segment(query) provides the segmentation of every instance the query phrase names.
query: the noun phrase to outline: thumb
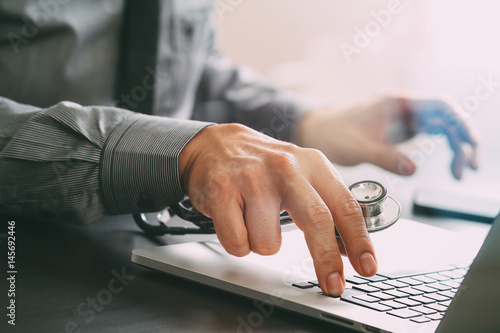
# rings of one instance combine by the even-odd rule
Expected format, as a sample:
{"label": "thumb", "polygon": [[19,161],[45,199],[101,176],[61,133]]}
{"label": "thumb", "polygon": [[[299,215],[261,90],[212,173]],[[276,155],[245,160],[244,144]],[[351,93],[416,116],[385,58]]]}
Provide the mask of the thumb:
{"label": "thumb", "polygon": [[399,175],[411,175],[415,172],[416,168],[415,164],[410,158],[398,151],[394,145],[382,144],[376,144],[378,145],[373,145],[369,151],[371,156],[368,156],[368,162],[376,165],[384,169]]}

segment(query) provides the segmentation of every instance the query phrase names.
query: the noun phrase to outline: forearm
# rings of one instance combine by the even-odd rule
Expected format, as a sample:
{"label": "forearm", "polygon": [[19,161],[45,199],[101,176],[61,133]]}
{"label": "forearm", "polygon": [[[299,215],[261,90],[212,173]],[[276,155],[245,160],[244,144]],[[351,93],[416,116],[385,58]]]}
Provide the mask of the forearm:
{"label": "forearm", "polygon": [[63,103],[44,109],[19,104],[0,97],[0,206],[4,213],[21,216],[33,216],[38,219],[62,221],[70,223],[85,224],[96,220],[105,215],[158,210],[182,198],[184,194],[179,181],[178,157],[182,149],[197,132],[209,124],[147,116],[112,107],[85,107],[72,103]]}
{"label": "forearm", "polygon": [[[196,117],[222,122],[238,122],[271,136],[285,141],[296,142],[299,124],[307,113],[318,106],[317,104],[298,97],[292,94],[274,87],[248,69],[232,66],[228,59],[216,51],[213,51],[207,60],[204,73],[198,88],[197,101],[195,113]],[[226,114],[221,116],[221,112]]]}

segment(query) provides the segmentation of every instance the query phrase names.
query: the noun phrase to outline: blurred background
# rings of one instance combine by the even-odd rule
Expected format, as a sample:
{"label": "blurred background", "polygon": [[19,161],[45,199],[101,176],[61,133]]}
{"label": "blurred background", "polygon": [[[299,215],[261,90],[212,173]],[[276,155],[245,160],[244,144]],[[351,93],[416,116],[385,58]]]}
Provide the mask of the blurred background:
{"label": "blurred background", "polygon": [[[328,102],[339,109],[371,99],[395,88],[406,88],[452,95],[461,106],[464,113],[478,128],[482,139],[480,154],[481,172],[465,172],[463,182],[458,182],[452,178],[448,165],[444,166],[442,160],[451,161],[451,153],[445,141],[423,137],[401,147],[419,166],[417,173],[433,176],[419,178],[428,179],[431,186],[438,178],[441,186],[500,198],[500,2],[493,0],[460,1],[446,0],[370,0],[343,1],[339,0],[220,0],[217,15],[219,48],[236,64],[250,67],[276,85],[296,92],[304,96]],[[373,168],[362,165],[354,168],[339,168],[346,181],[359,179],[360,173],[373,173]],[[379,170],[375,177],[391,185],[404,186],[408,178],[395,176]]]}

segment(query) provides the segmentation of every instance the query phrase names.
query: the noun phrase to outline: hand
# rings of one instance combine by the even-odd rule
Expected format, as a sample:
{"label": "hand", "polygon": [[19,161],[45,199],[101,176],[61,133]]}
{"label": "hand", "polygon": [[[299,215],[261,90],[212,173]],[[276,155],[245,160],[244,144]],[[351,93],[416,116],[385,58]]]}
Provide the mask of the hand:
{"label": "hand", "polygon": [[[369,237],[359,205],[346,186],[333,166],[321,152],[313,149],[305,149],[289,143],[279,141],[241,125],[233,124],[210,125],[192,139],[181,153],[179,160],[179,167],[182,183],[196,209],[213,219],[218,238],[228,253],[237,256],[247,255],[251,251],[264,255],[271,255],[279,250],[281,243],[281,233],[279,221],[280,211],[286,210],[300,229],[304,232],[307,245],[312,256],[319,284],[325,293],[339,295],[343,292],[345,285],[340,249],[344,246],[350,261],[357,272],[366,277],[376,273],[377,265],[373,246]],[[345,244],[337,244],[334,229],[335,224]]]}
{"label": "hand", "polygon": [[394,173],[402,175],[409,175],[414,173],[416,166],[412,160],[398,151],[395,144],[409,139],[419,133],[444,134],[447,138],[454,155],[451,168],[453,174],[458,180],[462,177],[463,169],[468,166],[474,170],[478,168],[477,157],[477,151],[478,139],[474,129],[460,114],[460,108],[450,99],[424,96],[413,93],[400,93],[385,97],[372,103],[360,106],[341,112],[331,112],[331,110],[313,111],[305,117],[301,124],[298,142],[301,146],[319,149],[332,161],[341,165],[354,165],[364,162],[372,163]]}

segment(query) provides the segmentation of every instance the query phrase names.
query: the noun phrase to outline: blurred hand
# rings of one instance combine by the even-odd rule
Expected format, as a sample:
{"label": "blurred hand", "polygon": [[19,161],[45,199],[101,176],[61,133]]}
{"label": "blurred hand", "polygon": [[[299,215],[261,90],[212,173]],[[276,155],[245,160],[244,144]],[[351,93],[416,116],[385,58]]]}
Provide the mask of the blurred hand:
{"label": "blurred hand", "polygon": [[[199,133],[182,151],[179,160],[179,167],[182,183],[196,209],[213,219],[218,238],[228,253],[242,257],[251,251],[264,255],[272,255],[280,249],[281,241],[279,215],[282,210],[287,210],[296,224],[303,232],[312,257],[319,284],[325,293],[339,295],[343,292],[345,284],[342,261],[340,255],[344,246],[354,269],[363,276],[370,276],[376,273],[377,265],[373,246],[368,235],[360,207],[329,160],[318,150],[301,148],[295,145],[274,139],[241,125],[233,124],[211,125]],[[333,225],[336,225],[344,243],[337,244]]]}
{"label": "blurred hand", "polygon": [[341,165],[351,166],[364,162],[372,163],[396,174],[407,175],[414,173],[416,167],[413,161],[398,151],[395,144],[408,140],[419,133],[442,134],[446,136],[454,155],[451,165],[452,172],[456,179],[461,179],[465,167],[478,169],[477,154],[478,137],[472,126],[460,115],[458,106],[450,99],[442,97],[432,97],[420,95],[413,93],[399,93],[382,98],[374,102],[340,112],[333,112],[329,110],[313,111],[302,120],[298,141],[299,146],[319,149],[332,161]]}

